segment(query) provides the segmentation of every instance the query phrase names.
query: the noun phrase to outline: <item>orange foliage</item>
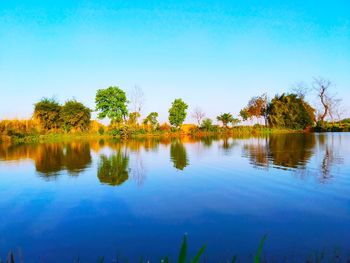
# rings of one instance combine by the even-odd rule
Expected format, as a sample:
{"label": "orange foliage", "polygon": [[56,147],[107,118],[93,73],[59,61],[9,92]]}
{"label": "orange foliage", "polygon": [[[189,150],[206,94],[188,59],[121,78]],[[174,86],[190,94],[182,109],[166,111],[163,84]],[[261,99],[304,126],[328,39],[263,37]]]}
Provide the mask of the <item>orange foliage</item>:
{"label": "orange foliage", "polygon": [[26,135],[30,134],[39,133],[40,131],[40,126],[38,122],[34,120],[30,119],[31,120],[4,120],[0,121],[0,134],[3,135],[10,135],[8,136],[17,135]]}
{"label": "orange foliage", "polygon": [[171,126],[169,124],[165,123],[161,124],[163,125],[160,125],[159,129],[164,132],[170,132],[171,130]]}
{"label": "orange foliage", "polygon": [[191,131],[192,130],[197,128],[197,126],[193,124],[183,124],[181,127],[181,131],[184,133],[189,134]]}

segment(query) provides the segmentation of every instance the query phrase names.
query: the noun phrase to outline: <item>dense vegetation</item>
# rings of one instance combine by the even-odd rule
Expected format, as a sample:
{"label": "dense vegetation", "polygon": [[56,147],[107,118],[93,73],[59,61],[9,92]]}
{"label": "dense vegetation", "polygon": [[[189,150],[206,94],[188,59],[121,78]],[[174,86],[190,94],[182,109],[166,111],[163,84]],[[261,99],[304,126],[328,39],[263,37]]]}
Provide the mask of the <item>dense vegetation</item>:
{"label": "dense vegetation", "polygon": [[[332,86],[330,82],[322,79],[316,79],[313,84],[313,88],[319,98],[320,109],[316,110],[305,98],[308,90],[300,86],[291,93],[284,93],[269,100],[267,94],[252,97],[246,106],[240,112],[237,118],[228,112],[220,114],[216,119],[221,125],[216,125],[212,119],[206,117],[205,112],[197,107],[191,115],[197,124],[183,125],[187,115],[188,105],[180,98],[174,100],[168,111],[169,115],[169,123],[158,124],[158,112],[150,112],[144,119],[140,121],[143,102],[143,93],[139,89],[134,92],[129,100],[125,91],[116,86],[112,86],[105,89],[99,89],[96,94],[95,101],[98,120],[108,118],[111,123],[107,126],[91,120],[91,110],[80,102],[73,100],[67,100],[63,106],[55,98],[44,98],[34,104],[33,118],[29,120],[6,120],[0,121],[0,140],[18,139],[31,137],[35,138],[49,134],[89,134],[89,135],[126,137],[144,135],[177,135],[183,133],[198,135],[203,135],[211,133],[239,134],[254,133],[270,133],[276,131],[304,130],[315,131],[350,131],[350,119],[340,120],[340,100],[331,95],[330,90]],[[242,122],[246,122],[250,125],[238,125]]]}
{"label": "dense vegetation", "polygon": [[304,129],[308,127],[312,127],[315,122],[315,110],[306,102],[301,98],[294,94],[282,94],[281,96],[277,96],[273,98],[267,109],[267,116],[268,122],[271,127],[280,127],[294,129]]}

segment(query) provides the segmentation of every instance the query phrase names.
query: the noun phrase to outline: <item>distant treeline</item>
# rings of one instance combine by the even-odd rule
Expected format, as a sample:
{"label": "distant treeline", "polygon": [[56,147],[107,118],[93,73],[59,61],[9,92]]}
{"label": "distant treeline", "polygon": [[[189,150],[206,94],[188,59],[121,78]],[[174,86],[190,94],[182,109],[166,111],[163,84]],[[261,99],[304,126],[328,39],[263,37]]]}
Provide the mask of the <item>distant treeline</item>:
{"label": "distant treeline", "polygon": [[264,129],[279,129],[321,131],[349,131],[350,126],[349,119],[340,120],[341,110],[339,106],[340,100],[331,95],[332,82],[322,79],[314,79],[313,90],[317,92],[321,109],[317,110],[305,99],[308,88],[304,85],[300,85],[291,92],[275,96],[271,99],[265,94],[251,98],[246,106],[242,109],[236,118],[229,112],[221,114],[215,118],[222,125],[214,125],[214,121],[206,116],[205,112],[199,108],[195,108],[191,116],[196,120],[196,125],[183,125],[187,115],[188,105],[180,98],[174,100],[168,111],[168,117],[169,123],[159,124],[157,112],[150,112],[144,119],[140,120],[143,103],[143,92],[137,87],[128,99],[125,92],[116,86],[98,90],[95,99],[95,110],[98,114],[98,119],[110,119],[110,125],[106,126],[90,119],[92,110],[77,100],[68,100],[62,106],[55,98],[44,98],[34,104],[34,111],[32,119],[23,121],[15,120],[5,120],[0,122],[0,134],[4,136],[19,137],[52,133],[94,133],[102,135],[123,136],[127,137],[131,135],[148,134],[176,133],[180,131],[188,133],[228,133],[236,131],[249,131],[253,129],[237,125],[244,121],[255,123],[255,128]]}

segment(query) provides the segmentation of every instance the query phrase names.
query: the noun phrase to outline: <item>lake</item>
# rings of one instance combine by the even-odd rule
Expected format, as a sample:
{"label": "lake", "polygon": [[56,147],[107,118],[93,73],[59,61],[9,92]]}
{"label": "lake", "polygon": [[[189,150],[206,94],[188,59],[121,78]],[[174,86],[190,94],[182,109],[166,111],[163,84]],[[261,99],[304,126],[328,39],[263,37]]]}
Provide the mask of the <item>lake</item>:
{"label": "lake", "polygon": [[10,249],[22,255],[27,262],[71,262],[79,257],[82,262],[96,262],[100,256],[105,256],[106,262],[122,262],[126,258],[135,263],[141,257],[158,261],[163,256],[177,257],[183,234],[188,233],[190,253],[194,253],[204,244],[208,245],[205,256],[207,262],[230,259],[235,254],[244,262],[251,260],[263,235],[268,234],[264,252],[268,258],[281,259],[286,257],[298,260],[318,251],[348,255],[350,251],[350,133],[331,133],[327,134],[284,134],[265,137],[235,138],[218,138],[144,139],[125,141],[112,140],[86,141],[82,140],[62,143],[48,143],[12,146],[0,143],[0,251],[3,258]]}

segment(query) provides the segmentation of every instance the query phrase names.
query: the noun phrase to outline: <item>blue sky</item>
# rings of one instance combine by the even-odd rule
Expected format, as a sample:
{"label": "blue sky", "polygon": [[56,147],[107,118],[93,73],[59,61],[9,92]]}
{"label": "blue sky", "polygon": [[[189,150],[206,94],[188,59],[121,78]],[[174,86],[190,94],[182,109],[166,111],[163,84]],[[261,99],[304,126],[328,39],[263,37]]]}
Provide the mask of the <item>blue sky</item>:
{"label": "blue sky", "polygon": [[[167,120],[167,111],[174,98],[183,98],[190,106],[189,111],[198,106],[204,109],[210,118],[222,112],[237,114],[252,96],[267,92],[270,96],[289,90],[294,83],[302,81],[310,83],[313,77],[322,76],[331,80],[336,84],[336,91],[343,100],[344,108],[350,113],[350,1],[264,1],[256,0],[234,1],[182,1],[74,1],[68,0],[54,1],[0,0],[0,118],[11,117],[27,117],[31,115],[34,102],[45,96],[50,97],[54,95],[62,102],[73,97],[93,108],[96,89],[117,85],[128,92],[135,84],[144,90],[146,101],[144,112],[159,111],[161,121]],[[316,100],[315,95],[309,95],[310,102]]]}

